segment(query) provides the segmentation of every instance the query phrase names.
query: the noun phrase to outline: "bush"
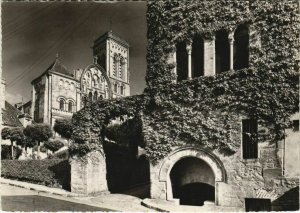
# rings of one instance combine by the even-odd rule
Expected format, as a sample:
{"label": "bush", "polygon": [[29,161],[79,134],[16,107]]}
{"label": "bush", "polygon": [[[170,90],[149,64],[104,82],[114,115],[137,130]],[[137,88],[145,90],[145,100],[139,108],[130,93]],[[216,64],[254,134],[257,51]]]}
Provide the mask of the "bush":
{"label": "bush", "polygon": [[59,140],[50,140],[52,141],[48,141],[44,143],[45,148],[46,148],[52,151],[53,152],[55,152],[62,148],[64,145],[64,143]]}
{"label": "bush", "polygon": [[39,184],[47,186],[55,187],[70,190],[70,165],[67,160],[55,159],[45,159],[41,160],[24,160],[20,161],[16,160],[1,160],[2,167],[1,176],[5,178],[14,179],[27,182]]}
{"label": "bush", "polygon": [[[46,153],[47,150],[45,146],[43,145],[41,146],[40,147],[40,152]],[[38,146],[36,145],[32,148],[34,152],[37,152],[38,148]]]}
{"label": "bush", "polygon": [[[11,154],[11,146],[9,145],[1,145],[1,160],[9,159],[10,160],[12,159]],[[14,159],[18,159],[21,155],[23,150],[18,147],[16,147],[12,148],[14,149]]]}
{"label": "bush", "polygon": [[45,146],[41,146],[40,149],[41,152],[46,153],[47,150]]}

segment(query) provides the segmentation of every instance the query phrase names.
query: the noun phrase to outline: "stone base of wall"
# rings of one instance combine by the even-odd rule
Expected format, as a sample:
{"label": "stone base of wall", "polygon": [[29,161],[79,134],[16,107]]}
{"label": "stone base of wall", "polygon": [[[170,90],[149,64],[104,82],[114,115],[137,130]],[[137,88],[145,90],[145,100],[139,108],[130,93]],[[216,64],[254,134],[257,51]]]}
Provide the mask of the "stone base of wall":
{"label": "stone base of wall", "polygon": [[104,154],[98,151],[95,151],[90,153],[86,156],[82,158],[75,158],[70,160],[71,168],[71,192],[81,194],[96,194],[106,192],[108,191],[106,176],[106,165],[105,158]]}

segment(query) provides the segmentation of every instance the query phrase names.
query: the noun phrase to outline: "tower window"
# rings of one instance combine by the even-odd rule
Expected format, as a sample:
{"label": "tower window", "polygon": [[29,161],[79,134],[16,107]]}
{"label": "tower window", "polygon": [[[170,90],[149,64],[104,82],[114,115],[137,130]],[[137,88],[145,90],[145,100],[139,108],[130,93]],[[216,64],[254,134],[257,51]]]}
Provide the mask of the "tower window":
{"label": "tower window", "polygon": [[85,95],[83,98],[83,106],[85,107],[87,104],[87,97]]}
{"label": "tower window", "polygon": [[181,42],[176,45],[176,52],[177,70],[177,79],[178,81],[185,80],[188,78],[188,56],[186,48],[186,44],[185,42]]}
{"label": "tower window", "polygon": [[245,25],[239,25],[234,34],[234,69],[237,70],[249,67],[249,30],[247,26]]}
{"label": "tower window", "polygon": [[202,76],[204,75],[204,43],[203,38],[202,38],[199,36],[195,36],[193,40],[192,47],[192,78]]}
{"label": "tower window", "polygon": [[228,71],[230,68],[230,46],[228,38],[228,32],[225,30],[218,30],[216,34],[215,46],[216,62],[216,74],[223,73],[221,72]]}
{"label": "tower window", "polygon": [[120,86],[120,91],[121,95],[124,95],[124,86]]}
{"label": "tower window", "polygon": [[246,119],[242,121],[242,141],[243,155],[243,159],[254,159],[258,157],[258,144],[257,139],[258,125],[256,120],[250,119]]}
{"label": "tower window", "polygon": [[113,73],[112,73],[114,77],[118,77],[117,76],[119,65],[119,57],[116,53],[114,57],[113,68]]}
{"label": "tower window", "polygon": [[64,109],[65,107],[65,101],[62,99],[60,99],[59,104],[59,109],[62,110],[66,110]]}
{"label": "tower window", "polygon": [[118,88],[117,84],[114,84],[114,92],[117,93],[118,92]]}
{"label": "tower window", "polygon": [[73,102],[71,101],[69,101],[68,106],[68,112],[72,112],[73,110]]}
{"label": "tower window", "polygon": [[94,96],[93,100],[96,101],[98,97],[98,95],[97,91],[94,92]]}
{"label": "tower window", "polygon": [[120,61],[120,64],[119,77],[120,78],[124,80],[125,72],[125,61],[123,57],[122,57]]}
{"label": "tower window", "polygon": [[92,92],[89,92],[89,100],[91,103],[93,99],[93,95]]}

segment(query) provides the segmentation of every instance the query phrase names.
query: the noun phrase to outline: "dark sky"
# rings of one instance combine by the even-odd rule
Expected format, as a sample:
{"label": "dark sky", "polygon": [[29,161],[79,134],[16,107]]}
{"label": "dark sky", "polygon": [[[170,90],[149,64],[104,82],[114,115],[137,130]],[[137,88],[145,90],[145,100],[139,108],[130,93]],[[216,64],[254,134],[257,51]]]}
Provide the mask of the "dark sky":
{"label": "dark sky", "polygon": [[141,94],[145,86],[146,56],[146,2],[140,2],[90,3],[84,2],[79,3],[73,2],[7,2],[2,4],[2,65],[3,77],[6,81],[6,100],[12,103],[20,102],[24,97],[24,102],[31,99],[31,81],[45,71],[54,60],[57,52],[63,64],[70,70],[78,68],[83,68],[92,63],[93,60],[91,48],[95,39],[110,29],[119,36],[129,42],[130,46],[130,70],[131,94]]}

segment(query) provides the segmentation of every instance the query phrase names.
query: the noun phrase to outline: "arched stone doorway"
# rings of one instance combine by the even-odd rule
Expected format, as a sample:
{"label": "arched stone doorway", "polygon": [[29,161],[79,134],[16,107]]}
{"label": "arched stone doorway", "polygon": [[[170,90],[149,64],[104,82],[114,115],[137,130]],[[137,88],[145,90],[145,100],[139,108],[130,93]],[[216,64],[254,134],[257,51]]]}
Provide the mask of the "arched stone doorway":
{"label": "arched stone doorway", "polygon": [[[206,190],[210,192],[213,186],[215,190],[214,199],[208,196],[205,198],[208,200],[210,199],[215,201],[215,204],[218,205],[219,201],[218,192],[219,184],[226,183],[227,181],[227,177],[225,169],[220,159],[209,150],[196,147],[189,147],[182,147],[177,149],[172,152],[167,156],[158,164],[151,166],[151,198],[163,199],[170,200],[178,200],[176,191],[174,195],[171,177],[174,173],[176,176],[176,172],[180,166],[180,164],[190,164],[189,161],[194,161],[195,165],[199,167],[211,168],[210,174],[209,176],[211,180],[214,178],[214,187],[212,182],[207,182],[209,181],[204,182],[209,189]],[[194,160],[186,160],[190,158]],[[187,191],[190,189],[186,189]]]}
{"label": "arched stone doorway", "polygon": [[181,205],[191,205],[202,206],[204,203],[204,201],[215,201],[215,176],[211,168],[205,161],[195,157],[187,157],[177,161],[171,170],[170,174],[170,178],[172,187],[173,197],[179,199]]}

